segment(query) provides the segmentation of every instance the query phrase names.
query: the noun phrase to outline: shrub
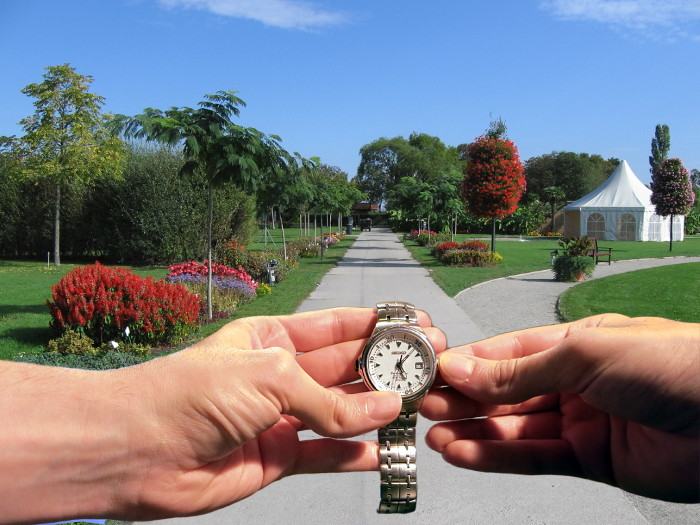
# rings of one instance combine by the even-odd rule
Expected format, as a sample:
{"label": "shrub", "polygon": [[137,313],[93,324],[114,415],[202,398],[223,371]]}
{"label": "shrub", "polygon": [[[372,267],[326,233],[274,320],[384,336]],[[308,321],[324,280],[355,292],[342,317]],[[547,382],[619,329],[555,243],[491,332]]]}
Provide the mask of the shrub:
{"label": "shrub", "polygon": [[500,264],[502,256],[496,252],[489,252],[457,249],[446,251],[442,257],[442,262],[448,265],[455,266],[470,266],[477,267],[496,266]]}
{"label": "shrub", "polygon": [[264,283],[260,283],[256,291],[257,296],[267,295],[272,293],[272,290],[270,285]]}
{"label": "shrub", "polygon": [[55,354],[70,355],[96,355],[99,351],[94,345],[94,341],[89,337],[74,330],[68,329],[60,336],[49,341],[48,346],[48,351]]}
{"label": "shrub", "polygon": [[583,277],[590,277],[595,267],[595,262],[592,257],[584,256],[576,256],[566,254],[558,256],[554,261],[553,270],[556,281],[571,282],[583,280]]}
{"label": "shrub", "polygon": [[126,268],[111,268],[96,264],[77,268],[66,275],[52,289],[52,301],[46,300],[52,316],[51,327],[61,330],[72,329],[89,337],[97,343],[120,339],[125,328],[129,326],[133,342],[153,345],[181,339],[196,329],[199,299],[180,285],[139,277]]}
{"label": "shrub", "polygon": [[421,246],[426,246],[438,244],[449,241],[452,236],[448,233],[438,233],[432,232],[429,234],[426,232],[422,232],[415,238],[415,242]]}
{"label": "shrub", "polygon": [[585,256],[593,247],[593,241],[587,236],[580,237],[574,237],[561,239],[558,244],[563,248],[564,255],[568,255],[574,257]]}

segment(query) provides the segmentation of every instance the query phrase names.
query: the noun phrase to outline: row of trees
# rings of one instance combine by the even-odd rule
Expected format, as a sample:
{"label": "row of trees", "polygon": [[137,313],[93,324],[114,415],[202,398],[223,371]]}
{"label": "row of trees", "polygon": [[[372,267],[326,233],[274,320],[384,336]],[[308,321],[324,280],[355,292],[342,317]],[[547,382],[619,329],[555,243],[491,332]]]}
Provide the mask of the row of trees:
{"label": "row of trees", "polygon": [[[240,126],[232,121],[246,104],[232,91],[222,91],[205,96],[196,108],[175,107],[165,110],[147,108],[136,116],[118,115],[114,117],[101,114],[104,98],[90,92],[91,77],[78,74],[69,64],[47,67],[43,82],[27,86],[22,92],[34,98],[35,113],[20,122],[25,133],[22,137],[0,137],[3,171],[5,175],[50,184],[54,189],[54,263],[60,266],[60,255],[62,195],[66,188],[89,184],[103,178],[119,179],[123,174],[127,150],[124,138],[157,142],[177,149],[183,157],[179,172],[182,177],[198,176],[203,179],[206,189],[206,259],[212,261],[215,198],[217,190],[232,187],[251,195],[259,194],[266,205],[281,207],[300,202],[299,193],[311,197],[313,179],[327,181],[326,190],[334,189],[342,181],[336,176],[322,177],[330,171],[321,167],[317,161],[305,159],[284,149],[278,136],[266,134],[254,128]],[[207,300],[209,316],[211,318],[211,265],[209,265]],[[343,195],[352,193],[354,203],[360,192],[343,189]],[[322,210],[328,212],[337,211],[340,201],[334,201],[334,209]],[[287,189],[296,191],[291,197]]]}

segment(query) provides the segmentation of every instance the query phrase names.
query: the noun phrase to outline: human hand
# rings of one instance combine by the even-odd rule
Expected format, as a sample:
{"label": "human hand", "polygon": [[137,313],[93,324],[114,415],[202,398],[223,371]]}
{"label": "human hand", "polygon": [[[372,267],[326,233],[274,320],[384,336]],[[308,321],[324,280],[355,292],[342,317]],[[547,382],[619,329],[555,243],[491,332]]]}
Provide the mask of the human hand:
{"label": "human hand", "polygon": [[559,474],[579,476],[612,484],[634,493],[671,501],[700,502],[700,325],[655,318],[630,318],[609,313],[571,323],[524,330],[448,350],[440,356],[439,371],[447,386],[433,390],[424,401],[421,413],[431,420],[454,420],[434,425],[425,437],[429,445],[455,466],[483,471],[529,474]]}
{"label": "human hand", "polygon": [[[244,498],[280,478],[297,473],[365,471],[379,469],[377,442],[324,439],[299,440],[299,431],[309,428],[324,436],[336,438],[355,436],[385,425],[397,417],[401,406],[400,396],[392,392],[367,392],[358,379],[354,364],[377,319],[375,310],[343,308],[290,316],[250,318],[232,322],[214,334],[184,351],[120,372],[123,382],[137,389],[133,396],[136,406],[132,412],[139,414],[133,433],[135,447],[131,455],[141,459],[119,494],[126,503],[124,517],[141,520],[208,512]],[[445,348],[445,337],[436,328],[425,328],[428,336],[440,350]],[[428,316],[420,312],[419,321],[426,327],[430,324]]]}

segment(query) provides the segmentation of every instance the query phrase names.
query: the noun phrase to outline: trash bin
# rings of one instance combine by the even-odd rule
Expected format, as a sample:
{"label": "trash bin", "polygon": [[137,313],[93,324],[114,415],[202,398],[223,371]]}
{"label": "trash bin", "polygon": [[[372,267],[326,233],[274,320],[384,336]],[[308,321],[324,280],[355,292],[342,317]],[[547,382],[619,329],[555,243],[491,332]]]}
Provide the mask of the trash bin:
{"label": "trash bin", "polygon": [[268,277],[268,281],[271,286],[276,282],[276,269],[279,263],[276,259],[272,259],[268,262],[267,267]]}
{"label": "trash bin", "polygon": [[352,215],[351,215],[347,217],[346,226],[346,232],[347,236],[352,234],[354,224],[354,220]]}

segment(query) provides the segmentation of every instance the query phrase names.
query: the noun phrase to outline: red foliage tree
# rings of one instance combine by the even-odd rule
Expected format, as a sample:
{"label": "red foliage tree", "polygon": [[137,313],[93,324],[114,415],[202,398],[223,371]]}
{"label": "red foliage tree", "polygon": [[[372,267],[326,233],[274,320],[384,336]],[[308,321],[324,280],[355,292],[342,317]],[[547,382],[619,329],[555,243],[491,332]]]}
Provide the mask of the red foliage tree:
{"label": "red foliage tree", "polygon": [[467,164],[462,189],[462,195],[466,203],[467,210],[476,217],[483,218],[501,219],[511,214],[517,209],[517,205],[525,189],[526,183],[523,164],[520,160],[516,145],[508,139],[494,138],[483,136],[467,146]]}
{"label": "red foliage tree", "polygon": [[[480,137],[466,147],[466,157],[467,163],[462,188],[462,194],[467,210],[471,215],[481,218],[490,218],[494,220],[494,234],[495,232],[495,220],[503,218],[515,212],[526,186],[524,167],[519,157],[516,145],[508,139],[488,135]],[[495,235],[492,235],[492,252],[495,248]]]}

